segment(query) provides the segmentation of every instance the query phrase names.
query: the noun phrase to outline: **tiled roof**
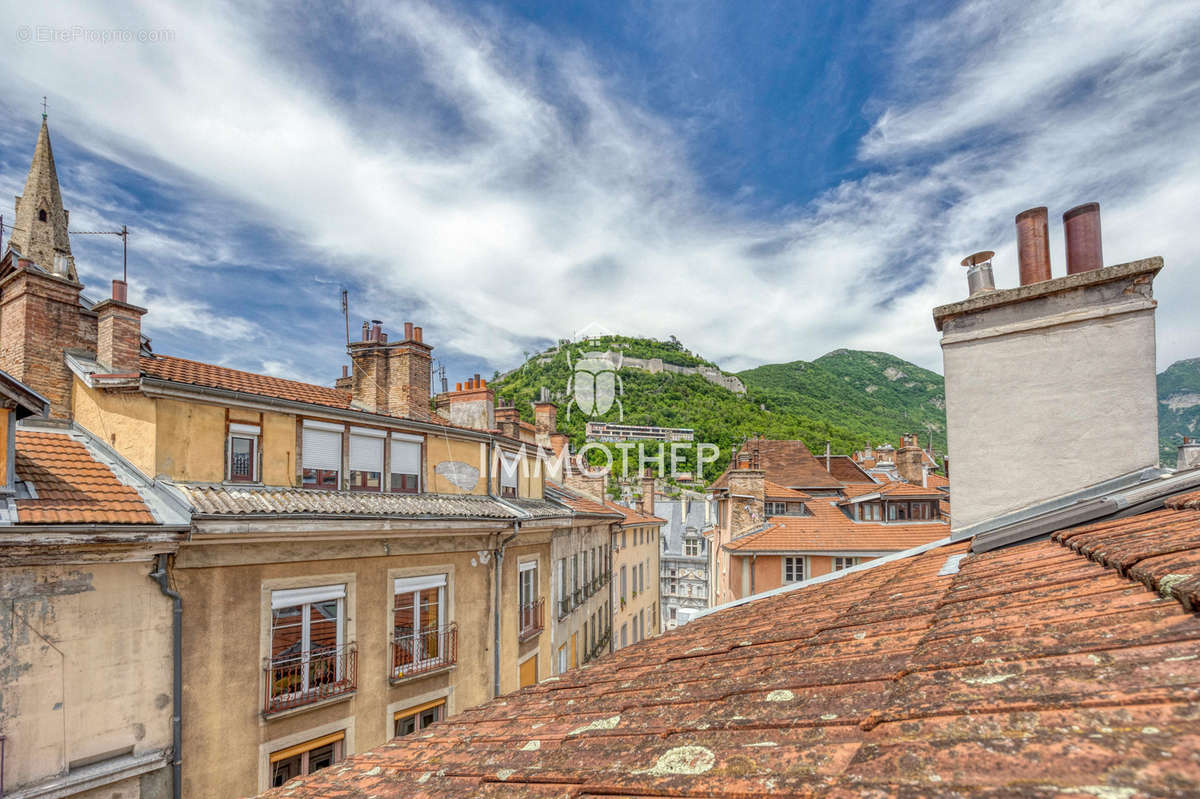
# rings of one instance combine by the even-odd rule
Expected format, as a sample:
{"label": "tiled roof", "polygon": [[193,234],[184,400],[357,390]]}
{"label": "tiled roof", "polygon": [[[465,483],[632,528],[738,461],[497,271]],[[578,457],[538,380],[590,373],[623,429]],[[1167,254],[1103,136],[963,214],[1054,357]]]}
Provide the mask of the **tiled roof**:
{"label": "tiled roof", "polygon": [[620,513],[624,518],[624,526],[653,524],[660,525],[666,524],[668,520],[652,515],[643,514],[639,509],[626,507],[610,501],[606,501],[605,506],[611,510]]}
{"label": "tiled roof", "polygon": [[568,507],[577,514],[590,516],[596,515],[614,518],[625,514],[608,507],[608,501],[602,502],[596,501],[581,493],[567,488],[560,484],[546,481],[547,491],[554,498]]}
{"label": "tiled roof", "polygon": [[[738,453],[748,453],[757,458],[757,468],[764,470],[766,479],[782,486],[800,488],[839,488],[842,484],[827,471],[801,440],[772,440],[755,438],[744,443]],[[728,471],[717,478],[712,484],[712,488],[725,488]]]}
{"label": "tiled roof", "polygon": [[337,389],[238,370],[176,357],[159,355],[152,357],[141,357],[141,366],[143,373],[148,376],[174,382],[246,393],[292,401],[344,409],[351,408],[351,393]]}
{"label": "tiled roof", "polygon": [[1092,535],[1093,558],[1113,558],[1111,545],[1149,535],[1155,546],[1114,555],[1130,578],[1142,567],[1197,556],[1200,510],[1167,510],[1064,534],[1065,541],[1041,540],[965,557],[954,570],[949,555],[966,555],[966,543],[955,543],[715,612],[522,691],[472,709],[268,793],[272,797],[340,799],[369,796],[454,797],[648,796],[755,797],[1075,797],[1200,796],[1200,698],[1200,618],[1163,595],[1164,577],[1154,591],[1065,545]]}
{"label": "tiled roof", "polygon": [[764,480],[765,496],[768,499],[778,499],[803,501],[813,499],[810,495],[804,493],[793,489],[782,486],[769,480]]}
{"label": "tiled roof", "polygon": [[929,488],[948,488],[950,484],[949,478],[943,475],[935,473],[931,473],[927,475],[926,481]]}
{"label": "tiled roof", "polygon": [[945,493],[932,486],[924,487],[904,482],[889,481],[884,483],[871,485],[861,484],[852,484],[844,487],[843,492],[846,496],[846,500],[852,500],[860,497],[877,494],[887,498],[936,498],[941,499],[945,497]]}
{"label": "tiled roof", "polygon": [[766,529],[736,538],[724,545],[725,549],[735,552],[897,552],[942,539],[949,535],[949,526],[943,522],[867,522],[851,520],[828,499],[817,499],[806,504],[812,516],[776,516],[768,519]]}
{"label": "tiled roof", "polygon": [[483,518],[516,519],[521,516],[506,505],[514,505],[538,517],[559,517],[569,515],[561,506],[548,500],[520,499],[499,501],[486,495],[414,494],[393,494],[340,491],[327,491],[281,487],[239,487],[207,484],[199,485],[182,484],[178,486],[199,516],[246,516],[269,515],[319,516],[330,515],[428,518]]}
{"label": "tiled roof", "polygon": [[[289,401],[347,410],[353,409],[351,392],[333,388],[275,377],[164,355],[141,358],[141,370],[147,376],[178,383],[239,392]],[[454,426],[438,413],[431,413],[431,421],[442,426]]]}
{"label": "tiled roof", "polygon": [[136,490],[118,479],[109,467],[97,461],[83,444],[65,434],[17,430],[15,468],[18,479],[31,484],[37,499],[16,499],[18,522],[28,524],[155,524],[156,520]]}
{"label": "tiled roof", "polygon": [[[873,483],[873,478],[848,455],[834,455],[829,458],[829,472],[836,479],[844,483]],[[818,459],[823,465],[825,462],[824,456],[819,456]]]}

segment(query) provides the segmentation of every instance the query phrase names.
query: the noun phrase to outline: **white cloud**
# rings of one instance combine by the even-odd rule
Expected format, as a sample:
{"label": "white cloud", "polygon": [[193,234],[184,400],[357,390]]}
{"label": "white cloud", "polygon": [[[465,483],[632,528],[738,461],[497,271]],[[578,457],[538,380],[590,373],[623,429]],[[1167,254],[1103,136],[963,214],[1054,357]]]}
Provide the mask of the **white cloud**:
{"label": "white cloud", "polygon": [[[1012,215],[1040,203],[1058,213],[1079,201],[1101,200],[1108,262],[1163,253],[1169,264],[1161,279],[1161,362],[1196,355],[1199,257],[1186,235],[1200,194],[1199,56],[1187,44],[1200,38],[1200,18],[1189,4],[1156,3],[1153,8],[1057,1],[1002,8],[974,2],[912,31],[894,66],[895,82],[874,99],[883,110],[860,148],[869,172],[771,220],[746,219],[737,205],[706,197],[672,120],[623,99],[618,82],[581,49],[494,14],[469,17],[420,3],[369,5],[344,32],[344,47],[395,55],[397,89],[417,82],[456,122],[450,133],[413,101],[398,115],[389,107],[349,110],[317,82],[297,79],[298,65],[280,60],[272,19],[239,17],[240,5],[209,11],[134,4],[113,13],[105,3],[63,11],[14,11],[8,20],[33,24],[172,28],[174,41],[158,45],[33,44],[0,48],[0,65],[28,99],[50,85],[62,108],[54,129],[105,157],[172,184],[187,181],[287,232],[325,262],[354,272],[365,288],[364,310],[398,327],[397,308],[421,308],[428,339],[444,350],[479,354],[502,368],[512,365],[531,339],[564,337],[591,320],[630,334],[678,335],[684,343],[731,368],[818,355],[841,346],[887,350],[940,369],[930,307],[966,294],[958,259],[975,249],[997,249],[1000,282],[1014,280]],[[214,312],[204,289],[165,277],[149,323],[249,340],[259,325]],[[147,252],[222,254],[221,225],[147,230]],[[283,374],[306,359],[307,340],[274,341],[270,368]],[[305,314],[313,292],[297,285],[297,314]],[[363,121],[363,111],[376,111],[387,126]]]}

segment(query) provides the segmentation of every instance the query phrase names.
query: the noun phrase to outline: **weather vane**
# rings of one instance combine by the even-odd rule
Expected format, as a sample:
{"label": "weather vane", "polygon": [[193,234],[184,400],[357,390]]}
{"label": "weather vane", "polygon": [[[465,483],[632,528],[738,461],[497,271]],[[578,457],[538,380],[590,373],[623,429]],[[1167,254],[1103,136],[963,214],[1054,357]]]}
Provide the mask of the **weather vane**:
{"label": "weather vane", "polygon": [[47,120],[47,97],[43,95],[43,121]]}

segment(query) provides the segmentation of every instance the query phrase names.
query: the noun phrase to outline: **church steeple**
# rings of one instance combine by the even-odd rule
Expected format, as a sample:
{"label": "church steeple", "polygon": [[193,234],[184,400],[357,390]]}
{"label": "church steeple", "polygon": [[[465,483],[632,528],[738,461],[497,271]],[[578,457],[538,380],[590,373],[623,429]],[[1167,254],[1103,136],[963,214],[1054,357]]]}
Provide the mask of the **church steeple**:
{"label": "church steeple", "polygon": [[78,278],[70,246],[68,233],[69,213],[64,210],[53,156],[45,113],[42,122],[23,194],[17,197],[15,204],[16,215],[10,242],[21,254],[47,271],[77,282]]}

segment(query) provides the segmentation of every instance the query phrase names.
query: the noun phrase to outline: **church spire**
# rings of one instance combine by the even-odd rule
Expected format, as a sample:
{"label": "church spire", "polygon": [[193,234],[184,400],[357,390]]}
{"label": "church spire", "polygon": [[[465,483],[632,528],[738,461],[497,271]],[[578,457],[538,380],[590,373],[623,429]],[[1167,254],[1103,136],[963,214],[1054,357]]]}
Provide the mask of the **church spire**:
{"label": "church spire", "polygon": [[15,205],[16,215],[9,243],[20,251],[21,255],[33,261],[45,270],[77,282],[78,278],[70,246],[68,233],[69,213],[63,208],[45,112],[43,118],[30,169],[25,184],[23,194],[17,197]]}

